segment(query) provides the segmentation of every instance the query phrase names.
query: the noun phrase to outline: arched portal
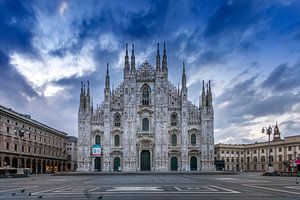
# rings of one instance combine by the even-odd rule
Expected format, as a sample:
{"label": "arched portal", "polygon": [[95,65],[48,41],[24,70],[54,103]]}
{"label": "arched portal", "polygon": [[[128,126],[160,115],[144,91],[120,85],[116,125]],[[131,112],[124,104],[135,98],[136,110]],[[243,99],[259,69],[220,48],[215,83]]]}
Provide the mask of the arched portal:
{"label": "arched portal", "polygon": [[18,158],[13,158],[12,161],[12,167],[14,168],[18,168]]}
{"label": "arched portal", "polygon": [[178,169],[178,161],[177,157],[172,157],[171,160],[171,171],[177,171]]}
{"label": "arched portal", "polygon": [[9,157],[5,157],[4,160],[4,164],[2,165],[6,166],[10,166],[10,161]]}
{"label": "arched portal", "polygon": [[101,158],[97,157],[95,159],[95,171],[101,171]]}
{"label": "arched portal", "polygon": [[120,166],[120,158],[119,157],[115,157],[114,160],[114,171],[118,171]]}
{"label": "arched portal", "polygon": [[141,153],[141,171],[150,171],[150,151],[148,150],[143,150]]}
{"label": "arched portal", "polygon": [[197,158],[194,156],[193,155],[190,159],[190,170],[192,171],[196,171],[197,169]]}

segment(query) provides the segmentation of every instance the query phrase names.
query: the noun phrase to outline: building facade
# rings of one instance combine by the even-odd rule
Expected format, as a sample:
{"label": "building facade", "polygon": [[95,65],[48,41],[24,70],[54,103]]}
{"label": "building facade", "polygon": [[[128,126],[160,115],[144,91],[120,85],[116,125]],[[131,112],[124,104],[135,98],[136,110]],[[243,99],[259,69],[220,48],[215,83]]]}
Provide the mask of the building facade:
{"label": "building facade", "polygon": [[18,113],[9,108],[0,105],[0,169],[25,168],[31,168],[33,173],[50,173],[58,171],[65,171],[67,158],[66,150],[67,134],[50,127],[35,120],[31,119],[30,115],[26,115]]}
{"label": "building facade", "polygon": [[275,171],[287,171],[290,165],[286,165],[291,161],[296,162],[294,161],[299,160],[300,154],[300,136],[292,136],[281,139],[278,125],[276,125],[274,131],[273,139],[270,143],[271,148],[269,152],[269,143],[265,142],[249,144],[215,144],[215,163],[223,163],[224,167],[219,167],[219,170],[225,169],[223,170],[240,171],[240,170],[247,171],[257,171],[262,172],[267,170],[269,159],[269,154],[270,152],[271,160],[272,164]]}
{"label": "building facade", "polygon": [[[214,152],[214,115],[210,82],[205,86],[203,81],[202,94],[199,98],[199,106],[193,105],[188,99],[188,89],[186,83],[185,67],[183,62],[183,68],[181,86],[176,88],[168,79],[168,69],[166,48],[164,44],[162,60],[161,59],[158,44],[156,59],[156,65],[154,68],[146,61],[136,68],[134,46],[132,48],[130,62],[126,43],[124,74],[124,79],[118,87],[111,89],[108,63],[105,80],[104,101],[94,109],[88,83],[86,88],[84,84],[81,85],[80,100],[78,115],[78,171],[110,171],[114,170],[131,171],[142,171],[213,170]],[[94,155],[96,147],[102,152]]]}
{"label": "building facade", "polygon": [[77,144],[78,138],[73,136],[68,136],[66,151],[67,149],[67,170],[70,171],[76,171],[77,167]]}

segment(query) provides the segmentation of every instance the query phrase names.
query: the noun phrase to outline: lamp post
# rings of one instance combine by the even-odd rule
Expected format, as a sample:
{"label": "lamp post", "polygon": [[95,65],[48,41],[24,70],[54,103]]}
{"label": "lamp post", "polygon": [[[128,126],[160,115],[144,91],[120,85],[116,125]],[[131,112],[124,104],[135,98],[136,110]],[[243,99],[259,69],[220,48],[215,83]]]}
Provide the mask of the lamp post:
{"label": "lamp post", "polygon": [[14,130],[14,131],[19,137],[19,152],[18,165],[17,174],[24,174],[24,171],[22,167],[21,169],[22,155],[22,151],[21,138],[23,138],[25,134],[25,129],[16,127]]}
{"label": "lamp post", "polygon": [[274,126],[269,125],[267,129],[267,127],[263,127],[262,129],[262,133],[265,133],[266,132],[268,136],[268,148],[269,146],[268,156],[269,160],[268,161],[268,167],[266,172],[265,173],[266,175],[270,175],[274,173],[271,157],[270,151],[271,153],[270,137],[273,132],[273,130]]}

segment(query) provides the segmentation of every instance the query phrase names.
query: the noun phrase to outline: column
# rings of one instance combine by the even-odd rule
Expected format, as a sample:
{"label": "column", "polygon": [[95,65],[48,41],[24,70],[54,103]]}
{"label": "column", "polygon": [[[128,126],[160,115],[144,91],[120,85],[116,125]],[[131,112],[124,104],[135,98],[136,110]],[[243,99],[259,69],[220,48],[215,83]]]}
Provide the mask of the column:
{"label": "column", "polygon": [[12,166],[12,158],[13,157],[9,156],[9,163],[10,169]]}
{"label": "column", "polygon": [[39,173],[38,172],[38,161],[36,159],[35,168],[35,174]]}
{"label": "column", "polygon": [[41,170],[40,168],[41,174],[44,173],[43,168],[43,160],[41,160]]}
{"label": "column", "polygon": [[4,160],[3,162],[4,158],[4,157],[1,156],[0,159],[0,167],[3,167],[3,164]]}
{"label": "column", "polygon": [[[92,159],[92,165],[90,166],[91,170],[91,171],[95,171],[95,158],[94,157],[90,158]],[[103,158],[102,161],[103,163]],[[102,163],[100,164],[102,165]],[[102,168],[102,166],[100,167]]]}

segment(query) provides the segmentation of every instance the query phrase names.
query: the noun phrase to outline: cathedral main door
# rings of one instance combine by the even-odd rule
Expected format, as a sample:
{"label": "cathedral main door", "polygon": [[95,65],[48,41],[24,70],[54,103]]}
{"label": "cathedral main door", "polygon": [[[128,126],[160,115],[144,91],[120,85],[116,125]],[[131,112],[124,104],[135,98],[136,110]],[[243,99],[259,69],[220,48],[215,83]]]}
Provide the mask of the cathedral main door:
{"label": "cathedral main door", "polygon": [[149,150],[142,150],[141,155],[141,171],[150,171],[150,154]]}

